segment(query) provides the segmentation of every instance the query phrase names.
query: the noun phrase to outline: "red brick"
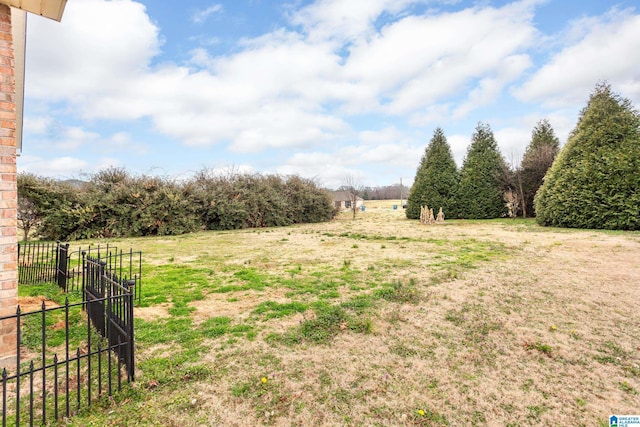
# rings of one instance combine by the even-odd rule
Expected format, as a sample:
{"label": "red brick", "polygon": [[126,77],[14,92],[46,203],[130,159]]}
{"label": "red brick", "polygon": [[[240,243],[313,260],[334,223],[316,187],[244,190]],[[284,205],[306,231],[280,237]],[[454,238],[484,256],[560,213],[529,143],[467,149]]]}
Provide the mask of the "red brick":
{"label": "red brick", "polygon": [[[17,287],[17,271],[0,270],[0,290],[4,291],[11,290]],[[11,296],[7,293],[7,297]]]}
{"label": "red brick", "polygon": [[5,334],[2,338],[2,344],[3,348],[7,349],[12,349],[15,351],[17,343],[17,330],[14,325],[14,329],[10,332]]}
{"label": "red brick", "polygon": [[4,227],[0,228],[1,231],[0,234],[4,236],[10,236],[17,235],[17,228],[15,227],[10,226],[8,227]]}
{"label": "red brick", "polygon": [[0,22],[6,22],[10,23],[11,21],[11,13],[9,7],[3,3],[3,4],[0,5]]}
{"label": "red brick", "polygon": [[[14,292],[8,292],[5,290],[1,292],[0,291],[0,295],[7,294],[5,295],[10,295],[12,296],[7,296],[3,298],[0,298],[0,308],[3,309],[8,308],[6,307],[11,307],[15,308],[15,307],[17,303],[17,294]],[[14,288],[18,289],[17,288],[17,282],[13,281]],[[6,288],[9,289],[14,289],[12,288]]]}
{"label": "red brick", "polygon": [[[0,194],[0,315],[7,315],[14,314],[17,302],[17,229],[15,225],[17,212],[15,132],[16,132],[15,80],[14,59],[11,31],[11,12],[9,7],[4,4],[0,4]],[[0,357],[15,355],[17,340],[15,324],[5,321],[0,326]]]}
{"label": "red brick", "polygon": [[18,266],[17,267],[17,263],[13,262],[10,262],[2,264],[2,269],[5,270],[17,270]]}
{"label": "red brick", "polygon": [[1,200],[0,198],[0,209],[13,208],[17,208],[17,200]]}
{"label": "red brick", "polygon": [[15,209],[3,209],[1,215],[2,218],[16,218],[17,216],[17,210]]}
{"label": "red brick", "polygon": [[[7,319],[0,322],[0,335],[8,334],[16,332],[16,324],[14,319]],[[11,316],[16,314],[17,303],[14,303],[13,306],[8,306],[4,308],[0,309],[0,316]]]}

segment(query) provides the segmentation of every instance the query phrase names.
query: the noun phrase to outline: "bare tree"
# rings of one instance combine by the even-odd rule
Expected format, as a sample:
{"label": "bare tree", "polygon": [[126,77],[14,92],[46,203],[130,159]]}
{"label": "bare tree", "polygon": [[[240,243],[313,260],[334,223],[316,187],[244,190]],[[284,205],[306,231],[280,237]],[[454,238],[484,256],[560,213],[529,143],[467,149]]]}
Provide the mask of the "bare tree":
{"label": "bare tree", "polygon": [[358,201],[362,198],[365,188],[359,180],[353,175],[347,175],[344,180],[344,184],[341,188],[345,191],[349,199],[350,204],[349,208],[353,214],[353,218],[355,220],[358,209]]}
{"label": "bare tree", "polygon": [[512,152],[510,156],[508,168],[505,172],[508,176],[509,185],[505,192],[505,201],[509,210],[509,217],[515,217],[521,211],[524,218],[527,217],[527,206],[525,191],[523,181],[523,173],[519,154]]}
{"label": "bare tree", "polygon": [[30,199],[19,194],[18,193],[17,220],[19,227],[23,230],[25,243],[29,238],[29,234],[32,229],[37,226],[41,219],[34,202]]}

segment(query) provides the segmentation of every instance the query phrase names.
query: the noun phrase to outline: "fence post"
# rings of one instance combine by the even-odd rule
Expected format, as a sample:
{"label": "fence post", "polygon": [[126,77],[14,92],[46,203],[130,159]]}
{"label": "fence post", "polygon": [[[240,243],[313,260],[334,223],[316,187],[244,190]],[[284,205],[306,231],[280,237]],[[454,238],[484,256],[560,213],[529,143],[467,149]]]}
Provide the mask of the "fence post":
{"label": "fence post", "polygon": [[58,285],[60,285],[58,275],[61,246],[61,242],[58,240],[56,243],[55,257],[54,264],[53,279],[57,281],[58,281]]}
{"label": "fence post", "polygon": [[129,289],[129,293],[127,297],[128,311],[127,315],[128,319],[128,328],[129,352],[128,350],[129,358],[129,381],[135,381],[134,352],[134,300],[135,280],[128,280],[127,283]]}
{"label": "fence post", "polygon": [[65,292],[67,291],[68,261],[67,257],[68,253],[69,244],[62,244],[58,243],[58,249],[56,253],[57,261],[56,266],[57,264],[57,280],[58,286],[62,288]]}
{"label": "fence post", "polygon": [[16,394],[16,425],[19,426],[20,424],[20,382],[21,378],[20,359],[21,332],[21,310],[19,304],[16,309],[16,320],[17,340],[16,363],[16,388],[15,386]]}
{"label": "fence post", "polygon": [[82,257],[82,274],[81,287],[81,291],[84,298],[85,295],[85,277],[87,269],[86,268],[86,257],[87,253],[86,251],[82,251],[81,253]]}

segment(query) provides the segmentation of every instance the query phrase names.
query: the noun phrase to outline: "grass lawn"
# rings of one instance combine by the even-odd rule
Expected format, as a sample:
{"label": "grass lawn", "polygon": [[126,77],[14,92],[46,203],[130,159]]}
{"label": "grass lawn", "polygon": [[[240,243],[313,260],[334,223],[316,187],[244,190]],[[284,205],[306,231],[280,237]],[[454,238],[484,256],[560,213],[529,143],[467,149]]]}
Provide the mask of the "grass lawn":
{"label": "grass lawn", "polygon": [[542,228],[530,220],[452,221],[429,226],[405,219],[403,209],[391,209],[398,201],[370,202],[354,221],[347,212],[331,223],[223,232],[206,232],[174,237],[111,240],[120,247],[143,251],[143,301],[136,311],[137,381],[114,400],[101,403],[101,409],[72,418],[68,426],[131,426],[136,425],[189,426],[331,426],[335,425],[390,426],[469,426],[608,425],[609,414],[640,414],[640,233]]}

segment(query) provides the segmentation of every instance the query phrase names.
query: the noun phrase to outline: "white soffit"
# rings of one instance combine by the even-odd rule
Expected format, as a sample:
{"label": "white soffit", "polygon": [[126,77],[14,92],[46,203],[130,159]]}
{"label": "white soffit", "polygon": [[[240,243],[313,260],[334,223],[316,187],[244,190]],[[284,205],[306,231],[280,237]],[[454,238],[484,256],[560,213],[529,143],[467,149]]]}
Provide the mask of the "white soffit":
{"label": "white soffit", "polygon": [[46,17],[57,21],[61,20],[67,0],[0,0],[0,3],[3,3],[15,8],[21,9],[31,13]]}
{"label": "white soffit", "polygon": [[16,149],[19,154],[22,149],[22,141],[24,98],[25,59],[26,25],[26,12],[15,8],[11,8],[12,30],[12,34],[14,53],[15,98],[16,118]]}

